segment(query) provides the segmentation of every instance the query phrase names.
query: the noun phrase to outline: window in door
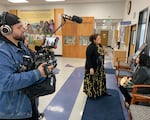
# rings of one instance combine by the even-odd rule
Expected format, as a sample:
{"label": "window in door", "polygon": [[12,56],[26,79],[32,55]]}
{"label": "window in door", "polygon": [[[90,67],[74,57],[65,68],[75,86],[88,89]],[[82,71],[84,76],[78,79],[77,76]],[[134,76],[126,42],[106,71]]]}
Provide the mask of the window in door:
{"label": "window in door", "polygon": [[148,16],[149,18],[148,12],[149,14],[148,8],[145,9],[139,13],[139,17],[138,26],[137,34],[136,45],[135,50],[136,52],[145,41],[146,38],[145,38],[147,30]]}

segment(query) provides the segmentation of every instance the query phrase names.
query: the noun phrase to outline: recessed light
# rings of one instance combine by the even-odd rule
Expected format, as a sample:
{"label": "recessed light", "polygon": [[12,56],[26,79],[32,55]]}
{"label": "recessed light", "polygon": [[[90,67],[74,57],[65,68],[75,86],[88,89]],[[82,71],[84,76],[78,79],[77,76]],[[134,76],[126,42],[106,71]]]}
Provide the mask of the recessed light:
{"label": "recessed light", "polygon": [[8,0],[9,2],[16,3],[27,3],[29,1],[25,0]]}
{"label": "recessed light", "polygon": [[46,0],[44,1],[51,2],[55,2],[64,1],[66,0]]}

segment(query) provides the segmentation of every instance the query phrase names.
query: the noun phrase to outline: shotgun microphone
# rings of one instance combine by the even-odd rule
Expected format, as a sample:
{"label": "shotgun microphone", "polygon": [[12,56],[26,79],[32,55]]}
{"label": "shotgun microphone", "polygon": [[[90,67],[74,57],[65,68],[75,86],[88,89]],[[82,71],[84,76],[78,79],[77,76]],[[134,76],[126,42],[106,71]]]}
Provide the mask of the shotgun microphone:
{"label": "shotgun microphone", "polygon": [[69,16],[65,14],[61,17],[63,17],[64,21],[66,21],[66,19],[77,23],[82,23],[82,18],[74,15],[75,16]]}

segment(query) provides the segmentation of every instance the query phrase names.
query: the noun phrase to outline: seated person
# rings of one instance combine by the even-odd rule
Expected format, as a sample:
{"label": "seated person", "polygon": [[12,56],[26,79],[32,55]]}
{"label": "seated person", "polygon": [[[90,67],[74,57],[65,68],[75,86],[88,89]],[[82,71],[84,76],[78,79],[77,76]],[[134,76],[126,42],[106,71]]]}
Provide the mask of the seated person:
{"label": "seated person", "polygon": [[[132,91],[132,88],[134,84],[150,84],[150,66],[149,62],[150,60],[149,56],[145,55],[146,54],[141,54],[140,56],[136,58],[136,64],[138,64],[136,71],[134,72],[132,77],[125,77],[120,81],[120,85],[119,87],[121,91],[125,98],[125,100],[130,106],[131,98],[131,97],[129,93],[130,92]],[[141,89],[137,92],[140,93],[150,93],[150,90],[145,89],[147,90],[144,89],[144,88],[142,89]]]}
{"label": "seated person", "polygon": [[[138,63],[136,63],[136,59],[132,59],[132,60],[130,60],[130,64],[127,66],[126,63],[122,65],[126,67],[130,67],[130,70],[129,69],[119,68],[116,72],[117,72],[117,75],[122,77],[122,76],[128,76],[128,77],[132,77],[134,72],[136,71],[136,69],[138,68]],[[138,55],[137,57],[139,57]],[[130,59],[131,59],[131,58]]]}

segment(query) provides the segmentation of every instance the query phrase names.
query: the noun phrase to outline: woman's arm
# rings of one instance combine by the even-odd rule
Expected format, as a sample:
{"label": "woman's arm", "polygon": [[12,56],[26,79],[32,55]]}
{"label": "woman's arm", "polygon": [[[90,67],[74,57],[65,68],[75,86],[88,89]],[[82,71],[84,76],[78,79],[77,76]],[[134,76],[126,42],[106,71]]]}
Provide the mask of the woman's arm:
{"label": "woman's arm", "polygon": [[91,75],[94,74],[94,70],[96,63],[95,65],[96,55],[96,46],[92,45],[90,45],[87,49],[86,53],[86,57],[87,61],[86,59],[87,63],[87,67],[89,70]]}

